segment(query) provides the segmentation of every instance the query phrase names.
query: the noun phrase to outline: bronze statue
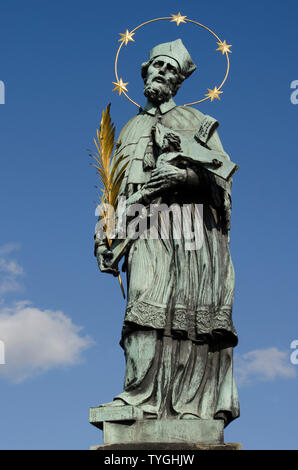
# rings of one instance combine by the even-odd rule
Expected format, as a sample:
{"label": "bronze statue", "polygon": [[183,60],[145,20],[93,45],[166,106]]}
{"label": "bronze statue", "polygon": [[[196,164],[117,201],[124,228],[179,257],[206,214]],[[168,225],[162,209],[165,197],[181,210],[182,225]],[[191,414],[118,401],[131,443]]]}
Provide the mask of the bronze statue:
{"label": "bronze statue", "polygon": [[[237,336],[232,320],[232,309],[234,293],[234,272],[229,246],[232,176],[237,168],[224,151],[217,132],[218,121],[191,107],[176,105],[173,99],[183,82],[195,71],[196,67],[182,41],[178,40],[153,47],[149,60],[141,65],[147,102],[145,107],[125,125],[120,134],[116,146],[115,155],[126,155],[128,163],[119,193],[131,203],[176,205],[177,206],[203,204],[202,246],[197,249],[187,249],[185,237],[175,238],[175,213],[170,219],[170,234],[168,238],[140,237],[125,244],[120,256],[124,256],[124,269],[127,273],[128,296],[121,341],[126,356],[126,368],[124,389],[113,401],[101,406],[107,411],[117,407],[131,406],[142,411],[143,419],[168,420],[221,420],[223,427],[239,416],[238,396],[233,377],[233,348],[237,343]],[[117,266],[108,263],[113,256],[113,244],[110,248],[96,231],[95,238],[95,251],[101,271],[117,274]],[[194,213],[190,214],[190,224],[194,224]]]}

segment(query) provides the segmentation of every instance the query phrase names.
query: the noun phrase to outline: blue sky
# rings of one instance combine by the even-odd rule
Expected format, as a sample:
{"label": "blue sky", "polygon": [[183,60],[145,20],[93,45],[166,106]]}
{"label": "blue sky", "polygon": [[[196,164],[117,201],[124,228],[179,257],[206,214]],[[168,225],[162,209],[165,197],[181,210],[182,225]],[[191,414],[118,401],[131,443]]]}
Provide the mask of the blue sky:
{"label": "blue sky", "polygon": [[[236,272],[236,292],[233,316],[240,340],[235,352],[235,366],[240,398],[241,417],[226,429],[226,442],[242,442],[245,449],[297,449],[297,366],[290,364],[290,343],[298,337],[297,292],[297,136],[298,106],[291,103],[291,82],[298,79],[297,2],[250,1],[202,2],[153,1],[143,4],[139,2],[59,1],[2,1],[0,20],[0,79],[5,85],[5,104],[0,106],[0,221],[0,337],[6,341],[6,365],[0,365],[0,443],[2,449],[83,449],[100,442],[99,432],[88,423],[88,408],[111,399],[122,390],[124,363],[122,351],[118,344],[125,305],[116,279],[99,273],[93,254],[93,233],[95,224],[96,178],[86,150],[91,146],[101,111],[109,102],[117,133],[138,110],[122,96],[112,93],[113,67],[119,34],[149,19],[181,13],[208,26],[232,46],[231,72],[220,101],[203,103],[197,108],[221,121],[219,131],[225,150],[240,167],[234,179],[231,249]],[[177,105],[201,98],[207,89],[221,82],[225,68],[224,58],[213,51],[217,44],[207,33],[190,25],[177,25],[164,22],[145,28],[136,35],[136,42],[125,49],[119,60],[119,75],[128,82],[132,97],[143,103],[139,66],[154,45],[181,37],[199,68],[176,97]]]}

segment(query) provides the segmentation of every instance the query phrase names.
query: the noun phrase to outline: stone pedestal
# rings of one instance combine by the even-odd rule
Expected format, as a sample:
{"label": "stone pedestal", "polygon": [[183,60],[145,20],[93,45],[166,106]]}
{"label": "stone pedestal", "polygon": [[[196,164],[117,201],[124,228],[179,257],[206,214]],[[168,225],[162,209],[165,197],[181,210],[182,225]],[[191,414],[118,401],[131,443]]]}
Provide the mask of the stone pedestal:
{"label": "stone pedestal", "polygon": [[199,443],[216,444],[223,443],[223,422],[220,420],[200,420],[196,419],[186,420],[178,420],[172,419],[164,420],[148,419],[146,420],[138,420],[134,422],[125,422],[121,423],[117,422],[105,422],[103,427],[104,437],[104,444],[121,444],[132,443],[136,444],[151,443]]}
{"label": "stone pedestal", "polygon": [[117,423],[132,423],[138,420],[142,420],[144,417],[143,411],[139,408],[128,405],[123,406],[103,406],[92,408],[90,408],[89,418],[89,422],[103,431],[104,423],[116,422]]}
{"label": "stone pedestal", "polygon": [[102,445],[94,446],[90,447],[90,450],[105,451],[157,451],[155,450],[172,452],[187,451],[222,450],[242,450],[242,446],[241,443],[208,444],[210,445],[205,444],[177,443],[173,444],[169,443],[150,443],[136,444],[132,443],[126,444],[118,444]]}
{"label": "stone pedestal", "polygon": [[241,448],[241,444],[224,444],[224,424],[223,420],[196,419],[144,419],[144,414],[142,410],[136,407],[127,405],[123,406],[113,406],[90,408],[90,423],[102,430],[103,434],[104,445],[91,447],[95,450],[205,450],[209,449],[216,450],[233,450]]}

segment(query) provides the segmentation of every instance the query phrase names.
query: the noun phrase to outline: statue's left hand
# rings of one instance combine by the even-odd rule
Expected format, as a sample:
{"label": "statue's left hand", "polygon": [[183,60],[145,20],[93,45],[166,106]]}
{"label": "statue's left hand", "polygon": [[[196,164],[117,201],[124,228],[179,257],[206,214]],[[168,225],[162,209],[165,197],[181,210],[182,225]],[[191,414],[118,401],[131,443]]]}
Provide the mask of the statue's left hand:
{"label": "statue's left hand", "polygon": [[179,168],[170,164],[164,164],[152,171],[151,178],[149,182],[144,186],[147,188],[155,188],[166,189],[175,187],[180,185],[186,183],[187,179],[187,170]]}
{"label": "statue's left hand", "polygon": [[108,250],[104,245],[102,245],[97,248],[96,253],[97,260],[98,262],[98,266],[101,272],[107,273],[109,274],[113,274],[113,276],[118,276],[119,274],[119,270],[111,267],[106,264],[113,256],[113,255],[112,251]]}

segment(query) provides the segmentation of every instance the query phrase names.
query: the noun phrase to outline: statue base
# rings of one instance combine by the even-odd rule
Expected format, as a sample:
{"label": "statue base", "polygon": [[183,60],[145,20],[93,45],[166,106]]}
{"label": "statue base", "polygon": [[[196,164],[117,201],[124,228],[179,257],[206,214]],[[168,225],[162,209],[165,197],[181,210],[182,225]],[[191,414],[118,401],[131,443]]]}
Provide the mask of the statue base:
{"label": "statue base", "polygon": [[202,451],[209,450],[213,451],[220,450],[235,450],[239,451],[243,449],[241,443],[206,444],[176,443],[155,443],[135,443],[117,444],[99,445],[90,447],[90,450],[103,451],[150,451],[158,450],[163,451]]}
{"label": "statue base", "polygon": [[95,450],[147,450],[159,449],[170,450],[199,450],[203,449],[222,450],[239,450],[242,444],[224,444],[224,424],[223,420],[201,419],[159,419],[145,418],[143,411],[139,408],[127,405],[122,406],[103,406],[90,409],[90,423],[102,430],[104,445],[91,447]]}

